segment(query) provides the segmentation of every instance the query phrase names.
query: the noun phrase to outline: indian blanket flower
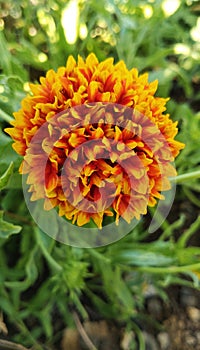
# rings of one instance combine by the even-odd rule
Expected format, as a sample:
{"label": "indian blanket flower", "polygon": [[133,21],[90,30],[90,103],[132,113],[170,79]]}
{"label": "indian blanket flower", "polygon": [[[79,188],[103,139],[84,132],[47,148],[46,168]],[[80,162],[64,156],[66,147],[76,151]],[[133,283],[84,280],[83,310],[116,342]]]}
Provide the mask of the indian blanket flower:
{"label": "indian blanket flower", "polygon": [[40,77],[40,84],[30,84],[31,93],[23,99],[20,110],[14,113],[14,119],[11,123],[14,127],[5,130],[14,140],[13,149],[25,158],[19,170],[24,174],[28,174],[27,183],[32,194],[31,200],[44,199],[44,210],[50,210],[56,206],[60,216],[64,216],[81,227],[92,219],[98,227],[102,227],[103,221],[106,216],[113,216],[117,225],[120,217],[129,222],[134,218],[139,219],[141,214],[146,214],[148,206],[154,206],[158,200],[164,198],[162,192],[170,189],[169,177],[177,175],[172,163],[184,145],[174,139],[177,133],[177,123],[171,120],[169,114],[165,114],[167,98],[155,97],[158,81],[148,82],[148,74],[139,75],[137,69],[128,70],[123,60],[114,65],[112,57],[100,63],[94,54],[90,54],[85,60],[79,56],[77,61],[71,56],[67,59],[66,67],[60,67],[57,72],[49,70],[45,77]]}

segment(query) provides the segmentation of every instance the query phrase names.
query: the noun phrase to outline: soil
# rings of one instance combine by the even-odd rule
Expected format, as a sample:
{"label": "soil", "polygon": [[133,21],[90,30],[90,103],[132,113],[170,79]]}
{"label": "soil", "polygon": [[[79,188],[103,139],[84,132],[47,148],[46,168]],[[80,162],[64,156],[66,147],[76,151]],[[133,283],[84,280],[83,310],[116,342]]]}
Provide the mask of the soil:
{"label": "soil", "polygon": [[[148,320],[152,318],[152,324],[148,321],[142,325],[140,324],[145,342],[145,350],[200,350],[200,292],[196,290],[186,287],[169,287],[168,294],[170,302],[164,303],[159,297],[155,296],[148,298],[145,311]],[[126,332],[121,325],[117,326],[102,320],[98,322],[86,322],[83,326],[78,323],[77,328],[79,330],[69,329],[65,330],[61,346],[61,350],[85,350],[89,349],[98,350],[139,350],[137,336],[133,330]]]}
{"label": "soil", "polygon": [[[143,323],[136,324],[141,330],[145,345],[144,350],[200,350],[200,291],[184,286],[172,286],[166,291],[168,295],[168,302],[163,302],[155,293],[146,299]],[[43,349],[54,350],[140,350],[137,334],[133,328],[126,331],[123,324],[116,324],[114,321],[110,322],[103,320],[93,321],[89,321],[82,324],[79,318],[78,314],[74,313],[74,320],[76,325],[76,329],[69,328],[63,331],[61,343],[52,348],[46,347]],[[28,350],[21,345],[9,342],[7,336],[7,328],[1,316],[0,319],[0,334],[4,333],[3,341],[0,335],[0,350],[6,350]]]}
{"label": "soil", "polygon": [[[200,291],[192,288],[176,285],[178,286],[170,286],[167,290],[168,302],[164,303],[157,295],[153,294],[146,299],[144,315],[146,316],[146,321],[137,324],[142,331],[145,342],[145,350],[200,350]],[[115,323],[108,323],[104,320],[97,322],[87,322],[80,328],[77,324],[77,330],[68,329],[64,332],[61,347],[62,350],[140,350],[137,337],[133,329],[128,332],[124,330],[123,326]],[[199,214],[198,208],[189,201],[181,202],[176,201],[173,206],[168,219],[169,223],[177,220],[180,212],[185,213],[186,219],[183,228],[175,233],[175,239],[179,238],[184,230],[189,227],[196,219]],[[200,237],[198,232],[190,238],[189,245],[194,246],[200,246]],[[152,241],[158,238],[159,231],[149,237],[147,241]],[[88,337],[92,344],[88,344],[86,339],[83,338],[85,333]]]}

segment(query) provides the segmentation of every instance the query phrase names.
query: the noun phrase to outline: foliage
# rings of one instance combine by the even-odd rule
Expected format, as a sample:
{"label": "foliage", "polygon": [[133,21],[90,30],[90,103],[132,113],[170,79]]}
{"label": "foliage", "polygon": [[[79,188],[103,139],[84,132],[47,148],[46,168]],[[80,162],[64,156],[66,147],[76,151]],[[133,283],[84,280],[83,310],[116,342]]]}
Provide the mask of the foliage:
{"label": "foliage", "polygon": [[[174,1],[178,9],[172,13],[170,8],[166,9],[167,1],[160,0],[150,1],[77,0],[79,15],[76,41],[72,44],[67,43],[62,18],[68,2],[61,0],[39,1],[35,0],[9,1],[0,1],[1,10],[0,27],[0,49],[1,53],[0,74],[0,193],[1,202],[0,223],[0,307],[11,330],[11,339],[37,349],[44,349],[43,344],[49,349],[58,341],[63,328],[74,324],[72,311],[76,309],[83,319],[90,317],[91,308],[102,317],[116,320],[130,327],[141,318],[144,305],[145,293],[151,285],[161,297],[166,298],[165,287],[171,284],[183,284],[199,288],[198,272],[200,268],[198,246],[189,244],[192,236],[199,230],[200,222],[198,215],[200,204],[199,196],[200,188],[199,178],[181,183],[177,190],[174,206],[178,211],[177,215],[172,215],[162,225],[156,239],[149,235],[147,227],[149,217],[144,219],[131,233],[121,240],[107,247],[95,249],[81,249],[63,245],[55,241],[42,232],[32,220],[25,205],[18,168],[21,160],[12,149],[10,138],[3,131],[12,118],[12,113],[20,107],[20,101],[28,90],[27,81],[35,81],[49,69],[64,65],[69,54],[86,56],[89,52],[94,51],[100,60],[112,55],[116,62],[123,58],[129,68],[136,66],[141,72],[150,71],[150,80],[159,79],[158,94],[164,97],[172,96],[167,108],[175,120],[179,120],[180,130],[178,139],[187,145],[175,163],[179,174],[199,170],[200,156],[199,148],[200,132],[200,115],[197,108],[200,95],[200,43],[198,34],[199,26],[199,4],[195,1]],[[184,207],[193,209],[192,221],[187,211]]]}

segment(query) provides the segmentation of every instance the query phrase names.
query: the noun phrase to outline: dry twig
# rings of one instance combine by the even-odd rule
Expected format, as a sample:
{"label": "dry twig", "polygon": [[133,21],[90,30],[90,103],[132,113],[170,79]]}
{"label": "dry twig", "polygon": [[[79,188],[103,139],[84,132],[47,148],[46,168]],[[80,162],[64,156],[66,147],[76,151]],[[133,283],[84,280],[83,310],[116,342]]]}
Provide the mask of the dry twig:
{"label": "dry twig", "polygon": [[83,340],[87,346],[89,350],[98,350],[93,343],[87,334],[77,314],[77,313],[74,312],[73,314],[74,320],[76,324],[78,330]]}
{"label": "dry twig", "polygon": [[26,348],[23,346],[19,344],[4,340],[1,340],[0,338],[0,350],[28,350],[30,349]]}

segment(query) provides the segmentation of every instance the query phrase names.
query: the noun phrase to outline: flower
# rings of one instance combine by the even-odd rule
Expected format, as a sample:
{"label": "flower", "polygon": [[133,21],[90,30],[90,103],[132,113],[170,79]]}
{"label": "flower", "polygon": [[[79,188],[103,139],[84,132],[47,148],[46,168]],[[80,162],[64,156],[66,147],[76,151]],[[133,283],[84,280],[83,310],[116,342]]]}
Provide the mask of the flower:
{"label": "flower", "polygon": [[114,65],[111,57],[100,63],[94,54],[90,54],[85,61],[79,55],[77,63],[71,55],[67,60],[66,67],[60,67],[57,72],[49,70],[45,77],[41,77],[38,85],[30,84],[31,93],[22,102],[22,107],[19,111],[14,113],[15,120],[11,123],[14,127],[5,130],[15,140],[13,147],[17,153],[23,156],[24,160],[20,168],[22,173],[28,174],[27,182],[30,186],[29,190],[32,194],[31,200],[44,199],[44,207],[46,211],[58,206],[60,216],[64,216],[81,227],[92,219],[100,229],[106,216],[113,216],[118,224],[120,216],[129,223],[133,218],[139,219],[141,214],[146,214],[148,205],[154,206],[158,199],[164,198],[161,192],[170,189],[169,177],[176,174],[175,170],[171,163],[185,145],[174,139],[178,131],[176,122],[171,121],[169,114],[164,114],[167,99],[155,97],[158,81],[148,83],[148,74],[138,75],[138,71],[134,68],[129,71],[123,61]]}

